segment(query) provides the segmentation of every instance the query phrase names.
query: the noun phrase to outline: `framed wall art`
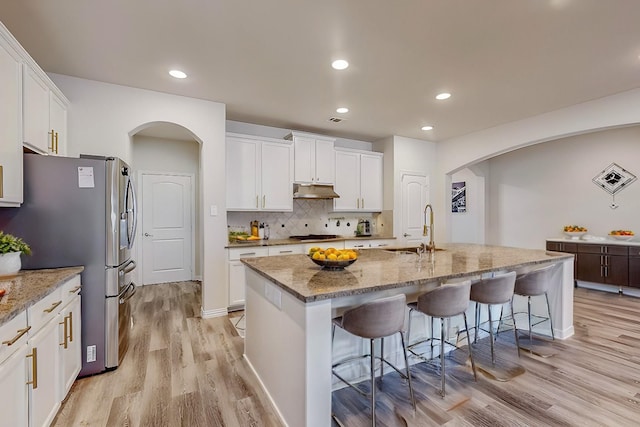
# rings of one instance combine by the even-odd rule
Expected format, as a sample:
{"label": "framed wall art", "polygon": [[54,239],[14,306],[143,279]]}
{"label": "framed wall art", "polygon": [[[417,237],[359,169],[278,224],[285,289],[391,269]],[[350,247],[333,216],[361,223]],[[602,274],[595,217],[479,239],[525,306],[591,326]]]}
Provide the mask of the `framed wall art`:
{"label": "framed wall art", "polygon": [[466,182],[456,182],[452,183],[452,213],[462,213],[466,212],[467,208],[466,195]]}

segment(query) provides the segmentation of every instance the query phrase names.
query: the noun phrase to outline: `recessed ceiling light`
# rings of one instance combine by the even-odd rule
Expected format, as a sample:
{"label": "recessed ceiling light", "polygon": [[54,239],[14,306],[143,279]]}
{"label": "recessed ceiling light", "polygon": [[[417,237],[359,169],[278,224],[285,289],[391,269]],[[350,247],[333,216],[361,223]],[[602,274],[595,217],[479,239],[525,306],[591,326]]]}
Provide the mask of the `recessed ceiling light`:
{"label": "recessed ceiling light", "polygon": [[421,129],[425,131],[432,130],[433,128],[433,126],[429,125],[425,126],[424,125]]}
{"label": "recessed ceiling light", "polygon": [[169,73],[172,77],[180,79],[183,79],[187,77],[187,74],[182,71],[178,70],[170,70]]}
{"label": "recessed ceiling light", "polygon": [[340,59],[339,59],[332,62],[332,67],[337,70],[343,70],[347,68],[348,68],[349,64],[346,60]]}
{"label": "recessed ceiling light", "polygon": [[451,97],[451,94],[449,93],[441,93],[436,96],[436,99],[441,100],[445,100]]}
{"label": "recessed ceiling light", "polygon": [[343,113],[348,113],[349,111],[349,109],[345,107],[340,107],[336,109],[336,112],[338,113],[345,114]]}

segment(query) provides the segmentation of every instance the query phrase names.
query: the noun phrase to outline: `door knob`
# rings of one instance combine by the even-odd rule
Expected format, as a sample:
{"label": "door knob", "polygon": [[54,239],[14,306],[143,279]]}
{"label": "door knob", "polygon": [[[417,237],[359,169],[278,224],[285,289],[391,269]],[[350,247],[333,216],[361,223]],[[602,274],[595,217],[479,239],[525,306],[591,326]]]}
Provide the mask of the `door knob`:
{"label": "door knob", "polygon": [[150,234],[145,232],[144,235],[146,237],[151,237],[154,236]]}
{"label": "door knob", "polygon": [[412,236],[410,234],[406,233],[404,233],[403,236],[406,237]]}

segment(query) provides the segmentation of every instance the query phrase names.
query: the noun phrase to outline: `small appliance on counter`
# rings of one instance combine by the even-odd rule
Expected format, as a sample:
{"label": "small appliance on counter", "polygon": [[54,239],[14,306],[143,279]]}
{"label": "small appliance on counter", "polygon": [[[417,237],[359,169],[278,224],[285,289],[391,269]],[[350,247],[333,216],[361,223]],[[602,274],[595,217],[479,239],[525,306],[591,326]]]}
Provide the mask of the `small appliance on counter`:
{"label": "small appliance on counter", "polygon": [[368,220],[360,219],[357,226],[356,233],[357,236],[371,236],[371,222]]}

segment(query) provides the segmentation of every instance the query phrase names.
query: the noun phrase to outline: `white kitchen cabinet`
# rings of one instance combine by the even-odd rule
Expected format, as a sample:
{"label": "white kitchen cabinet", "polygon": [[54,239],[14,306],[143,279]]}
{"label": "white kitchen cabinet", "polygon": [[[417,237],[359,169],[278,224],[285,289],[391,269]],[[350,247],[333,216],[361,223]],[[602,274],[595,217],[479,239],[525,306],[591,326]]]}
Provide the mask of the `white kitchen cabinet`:
{"label": "white kitchen cabinet", "polygon": [[229,295],[228,306],[231,308],[242,308],[245,301],[245,268],[240,259],[245,258],[260,257],[269,255],[269,251],[267,247],[232,248],[228,249],[228,260],[227,264],[228,270],[228,291]]}
{"label": "white kitchen cabinet", "polygon": [[272,246],[268,247],[268,256],[288,255],[295,254],[304,254],[304,249],[303,245],[297,244],[292,245],[282,245]]}
{"label": "white kitchen cabinet", "polygon": [[63,155],[66,149],[66,135],[67,125],[66,112],[68,102],[55,92],[52,82],[38,70],[24,63],[23,68],[23,141],[25,146],[34,151],[44,154]]}
{"label": "white kitchen cabinet", "polygon": [[335,185],[334,189],[341,197],[334,199],[334,211],[359,212],[382,212],[383,196],[383,157],[381,153],[336,149],[335,154],[336,164]]}
{"label": "white kitchen cabinet", "polygon": [[376,248],[383,248],[389,246],[394,246],[397,241],[394,239],[358,239],[356,240],[351,240],[345,241],[345,249],[353,249]]}
{"label": "white kitchen cabinet", "polygon": [[59,393],[59,361],[57,321],[50,321],[30,338],[28,344],[30,354],[28,363],[32,364],[30,380],[31,382],[30,393],[30,426],[47,426],[51,423],[59,408],[62,399]]}
{"label": "white kitchen cabinet", "polygon": [[76,275],[61,286],[54,290],[0,327],[0,398],[3,404],[0,426],[48,426],[54,419],[62,401],[66,396],[81,367],[81,359],[80,276]]}
{"label": "white kitchen cabinet", "polygon": [[58,316],[59,354],[60,352],[59,365],[60,378],[59,385],[59,395],[63,398],[66,396],[77,377],[82,367],[81,354],[81,298],[79,294],[81,287],[79,283],[79,276],[66,283],[62,289],[63,307]]}
{"label": "white kitchen cabinet", "polygon": [[291,142],[267,138],[236,134],[227,134],[226,151],[227,210],[236,211],[293,211],[293,147]]}
{"label": "white kitchen cabinet", "polygon": [[29,387],[27,383],[28,374],[27,370],[31,362],[27,359],[28,349],[25,336],[24,342],[12,344],[15,349],[9,357],[3,361],[0,361],[0,402],[2,402],[2,407],[0,419],[0,425],[5,426],[28,426],[28,403]]}
{"label": "white kitchen cabinet", "polygon": [[299,132],[293,132],[285,138],[293,141],[294,147],[294,182],[298,183],[313,184],[333,184],[335,177],[335,159],[334,148],[335,138]]}
{"label": "white kitchen cabinet", "polygon": [[19,54],[10,44],[0,23],[0,155],[0,207],[6,207],[19,206],[23,200],[22,123],[22,87],[21,60]]}

